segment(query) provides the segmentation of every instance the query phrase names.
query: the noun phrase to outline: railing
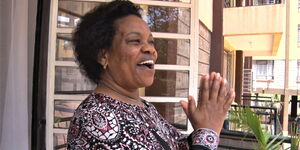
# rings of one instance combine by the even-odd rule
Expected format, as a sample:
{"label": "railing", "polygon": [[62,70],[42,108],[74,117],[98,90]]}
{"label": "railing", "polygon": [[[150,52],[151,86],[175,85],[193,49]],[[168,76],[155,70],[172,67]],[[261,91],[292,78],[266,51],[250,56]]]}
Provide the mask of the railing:
{"label": "railing", "polygon": [[229,0],[225,0],[224,5],[225,8],[236,7],[254,6],[268,5],[281,4],[282,2],[282,0],[235,0],[237,1]]}
{"label": "railing", "polygon": [[[266,131],[267,130],[268,130],[274,135],[278,134],[280,129],[280,124],[279,122],[277,108],[273,107],[252,106],[251,106],[248,107],[259,116],[262,122],[261,123]],[[238,129],[235,129],[235,124],[229,122],[229,123],[228,127],[224,127],[231,131],[238,131]],[[240,107],[245,107],[247,106],[242,106],[232,105],[232,108],[234,108],[236,109],[231,110],[230,110],[231,112],[236,110],[237,109],[236,108]],[[229,111],[229,113],[230,115],[231,113]],[[229,117],[230,119],[230,116]]]}

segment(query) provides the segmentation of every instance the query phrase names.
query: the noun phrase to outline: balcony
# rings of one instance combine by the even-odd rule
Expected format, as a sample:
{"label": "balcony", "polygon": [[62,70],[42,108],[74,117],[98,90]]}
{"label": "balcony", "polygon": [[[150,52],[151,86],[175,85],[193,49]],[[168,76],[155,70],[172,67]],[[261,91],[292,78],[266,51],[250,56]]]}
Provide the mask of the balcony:
{"label": "balcony", "polygon": [[224,5],[225,8],[236,7],[253,6],[271,5],[277,4],[281,4],[282,2],[282,0],[235,0],[237,1],[231,0],[225,0]]}
{"label": "balcony", "polygon": [[[260,3],[251,3],[254,5],[262,4],[264,6],[238,7],[234,7],[224,8],[223,13],[223,31],[225,43],[229,43],[232,48],[239,50],[243,50],[245,56],[276,56],[281,40],[284,27],[283,23],[285,18],[284,13],[285,9],[283,4],[277,4],[280,1],[270,0],[265,0]],[[275,4],[277,5],[266,5],[268,4]],[[254,2],[255,0],[251,1]]]}

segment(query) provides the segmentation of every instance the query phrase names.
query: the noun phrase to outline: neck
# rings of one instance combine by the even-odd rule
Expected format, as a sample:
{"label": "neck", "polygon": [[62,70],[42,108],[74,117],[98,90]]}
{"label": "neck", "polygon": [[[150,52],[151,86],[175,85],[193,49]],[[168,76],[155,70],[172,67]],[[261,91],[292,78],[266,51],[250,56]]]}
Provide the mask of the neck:
{"label": "neck", "polygon": [[102,93],[117,99],[124,102],[131,104],[137,105],[139,106],[143,106],[143,101],[142,103],[140,96],[139,98],[139,94],[138,89],[130,90],[127,89],[122,87],[115,83],[111,81],[107,80],[101,80],[101,81],[98,85],[94,91],[94,92],[98,93]]}
{"label": "neck", "polygon": [[123,96],[127,98],[133,99],[137,100],[135,99],[139,99],[139,95],[138,90],[133,91],[131,92],[127,90],[123,89],[125,88],[121,88],[105,83],[107,82],[101,82],[100,85],[101,86],[121,96]]}

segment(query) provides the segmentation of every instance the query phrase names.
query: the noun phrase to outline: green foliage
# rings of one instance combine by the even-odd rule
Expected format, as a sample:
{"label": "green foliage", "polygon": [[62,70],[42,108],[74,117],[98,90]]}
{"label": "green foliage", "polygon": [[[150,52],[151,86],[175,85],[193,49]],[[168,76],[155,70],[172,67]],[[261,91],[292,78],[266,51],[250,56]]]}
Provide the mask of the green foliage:
{"label": "green foliage", "polygon": [[291,145],[290,149],[293,150],[298,150],[300,139],[300,134],[297,134],[298,127],[297,126],[294,122],[291,126]]}
{"label": "green foliage", "polygon": [[272,141],[269,141],[270,137],[271,137],[271,133],[268,131],[263,130],[261,125],[261,121],[257,114],[256,114],[248,107],[242,108],[244,107],[238,107],[234,110],[236,111],[231,111],[231,119],[230,117],[229,121],[236,124],[238,128],[240,128],[254,134],[259,146],[255,149],[260,150],[276,150],[280,149],[280,147],[284,139],[276,143],[275,142],[277,138],[281,135],[277,135]]}

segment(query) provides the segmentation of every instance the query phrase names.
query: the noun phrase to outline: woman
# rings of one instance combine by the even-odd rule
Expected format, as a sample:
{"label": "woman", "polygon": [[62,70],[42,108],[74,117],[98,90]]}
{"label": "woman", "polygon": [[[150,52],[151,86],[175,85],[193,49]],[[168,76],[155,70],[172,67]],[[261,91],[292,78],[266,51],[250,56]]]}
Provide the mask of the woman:
{"label": "woman", "polygon": [[187,136],[182,135],[179,131],[167,122],[157,111],[153,105],[144,100],[139,97],[138,89],[144,87],[150,86],[153,82],[155,70],[154,65],[157,59],[157,53],[154,47],[153,37],[149,28],[146,23],[142,20],[139,7],[128,1],[122,1],[118,0],[98,7],[94,10],[83,17],[74,34],[73,41],[75,48],[76,57],[81,67],[89,78],[98,85],[94,90],[80,105],[77,109],[71,122],[68,134],[68,149],[167,149],[217,149],[218,139],[226,113],[229,108],[234,98],[234,93],[232,90],[227,93],[225,91],[227,83],[218,73],[213,73],[202,78],[198,106],[195,105],[195,101],[193,97],[188,97],[188,102],[182,101],[180,102],[195,130],[191,135]]}

